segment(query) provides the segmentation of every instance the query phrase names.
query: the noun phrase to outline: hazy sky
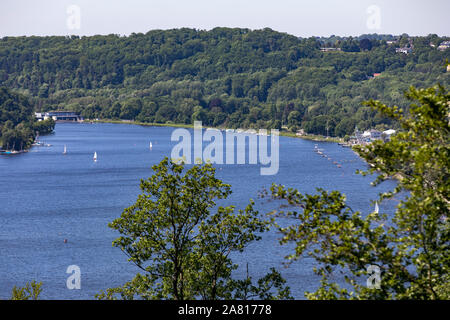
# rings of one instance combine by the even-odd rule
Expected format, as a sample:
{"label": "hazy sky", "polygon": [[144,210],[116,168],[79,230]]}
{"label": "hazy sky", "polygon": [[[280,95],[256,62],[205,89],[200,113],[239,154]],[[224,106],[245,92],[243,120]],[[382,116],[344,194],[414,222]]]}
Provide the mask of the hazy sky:
{"label": "hazy sky", "polygon": [[311,1],[289,0],[133,0],[0,0],[0,37],[28,35],[58,35],[129,34],[133,32],[146,32],[152,29],[167,29],[185,27],[209,30],[217,26],[230,27],[241,27],[256,29],[267,27],[301,37],[339,35],[358,35],[366,33],[374,33],[422,35],[433,33],[450,36],[450,0],[315,0]]}

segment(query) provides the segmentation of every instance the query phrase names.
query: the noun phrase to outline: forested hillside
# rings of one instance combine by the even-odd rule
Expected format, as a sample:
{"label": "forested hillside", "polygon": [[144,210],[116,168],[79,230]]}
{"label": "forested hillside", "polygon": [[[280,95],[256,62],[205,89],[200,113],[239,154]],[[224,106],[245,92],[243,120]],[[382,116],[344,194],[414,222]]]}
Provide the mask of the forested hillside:
{"label": "forested hillside", "polygon": [[37,132],[46,133],[53,131],[54,125],[54,121],[50,119],[42,122],[36,122],[34,116],[33,107],[28,98],[20,94],[15,93],[5,88],[0,88],[0,149],[15,150],[24,150],[30,147],[33,142]]}
{"label": "forested hillside", "polygon": [[[396,126],[360,102],[373,98],[381,100],[388,104],[408,105],[402,94],[409,86],[428,87],[439,83],[448,86],[450,72],[446,72],[445,60],[450,57],[450,50],[440,51],[435,48],[446,39],[435,36],[421,37],[368,35],[357,38],[343,38],[337,37],[300,39],[294,36],[268,29],[252,31],[247,29],[216,28],[210,31],[201,31],[192,29],[156,30],[143,34],[78,37],[7,37],[0,39],[0,85],[20,91],[32,98],[38,112],[53,109],[78,111],[86,118],[124,119],[163,123],[191,123],[195,119],[202,120],[205,125],[233,127],[277,128],[285,125],[294,131],[301,127],[310,133],[342,136],[352,133],[356,125],[361,128]],[[396,53],[395,47],[412,47],[411,54]],[[321,52],[320,47],[336,47],[342,51]],[[397,39],[396,43],[388,44],[385,39]]]}

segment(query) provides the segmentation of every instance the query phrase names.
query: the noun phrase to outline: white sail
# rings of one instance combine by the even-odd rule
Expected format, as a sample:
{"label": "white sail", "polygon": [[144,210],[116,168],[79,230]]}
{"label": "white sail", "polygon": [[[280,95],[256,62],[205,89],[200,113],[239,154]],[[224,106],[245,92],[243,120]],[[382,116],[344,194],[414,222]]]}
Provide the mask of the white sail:
{"label": "white sail", "polygon": [[64,145],[64,149],[63,154],[67,154],[67,149],[66,145]]}
{"label": "white sail", "polygon": [[150,142],[149,147],[151,150],[152,148],[152,142]]}
{"label": "white sail", "polygon": [[94,155],[93,159],[95,160],[93,161],[97,161],[97,154],[95,151]]}
{"label": "white sail", "polygon": [[378,213],[379,213],[379,207],[377,201],[375,204],[375,211],[373,212]]}

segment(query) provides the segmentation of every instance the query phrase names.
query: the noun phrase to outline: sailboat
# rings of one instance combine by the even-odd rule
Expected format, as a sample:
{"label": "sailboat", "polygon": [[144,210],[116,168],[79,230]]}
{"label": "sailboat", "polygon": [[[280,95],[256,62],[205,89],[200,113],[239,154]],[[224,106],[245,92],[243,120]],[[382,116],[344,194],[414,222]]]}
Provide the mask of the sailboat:
{"label": "sailboat", "polygon": [[378,213],[379,213],[379,207],[377,201],[375,204],[375,211],[373,212]]}
{"label": "sailboat", "polygon": [[95,161],[97,161],[97,154],[95,151],[93,159]]}
{"label": "sailboat", "polygon": [[152,142],[150,142],[149,147],[151,151],[152,149]]}
{"label": "sailboat", "polygon": [[64,145],[64,149],[63,153],[64,155],[67,154],[67,149],[66,145]]}

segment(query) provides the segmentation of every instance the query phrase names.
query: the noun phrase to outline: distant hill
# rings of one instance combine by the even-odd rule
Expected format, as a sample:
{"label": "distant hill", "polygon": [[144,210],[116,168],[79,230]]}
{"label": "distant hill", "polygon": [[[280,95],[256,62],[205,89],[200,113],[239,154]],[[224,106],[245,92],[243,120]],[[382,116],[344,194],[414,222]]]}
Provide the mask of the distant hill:
{"label": "distant hill", "polygon": [[[402,92],[410,86],[427,87],[440,83],[447,86],[450,74],[446,72],[445,58],[450,58],[450,50],[439,51],[436,46],[446,39],[435,36],[421,37],[378,35],[365,35],[358,37],[301,38],[267,29],[260,30],[217,28],[210,31],[201,31],[193,29],[154,30],[144,34],[133,34],[127,37],[115,35],[83,37],[5,37],[0,40],[0,85],[17,90],[29,96],[39,112],[54,109],[78,111],[86,118],[133,119],[145,122],[172,123],[192,123],[193,119],[202,120],[205,125],[233,127],[278,128],[285,125],[294,131],[301,128],[310,133],[343,136],[352,133],[356,124],[362,130],[372,127],[396,126],[360,103],[373,97],[389,104],[406,105]],[[412,47],[412,54],[396,53],[396,47]],[[324,52],[324,47],[334,48]]]}
{"label": "distant hill", "polygon": [[50,119],[42,122],[35,122],[33,107],[28,98],[20,94],[15,93],[8,89],[0,87],[0,149],[15,150],[25,150],[29,148],[33,142],[37,132],[44,133],[48,133],[52,131],[54,127],[54,121]]}

